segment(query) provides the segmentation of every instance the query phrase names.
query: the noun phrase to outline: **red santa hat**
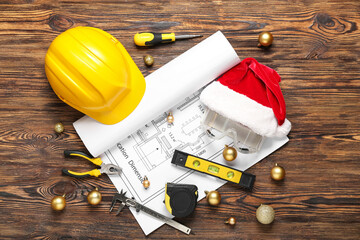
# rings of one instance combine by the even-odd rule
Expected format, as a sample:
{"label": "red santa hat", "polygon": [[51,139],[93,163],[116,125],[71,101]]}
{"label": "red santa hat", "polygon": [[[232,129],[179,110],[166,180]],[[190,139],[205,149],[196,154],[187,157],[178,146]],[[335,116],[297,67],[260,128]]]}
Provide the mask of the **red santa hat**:
{"label": "red santa hat", "polygon": [[286,118],[286,111],[285,102],[279,84],[281,79],[276,71],[266,66],[259,63],[254,58],[247,58],[221,76],[218,80],[213,82],[205,88],[201,94],[200,99],[207,107],[223,116],[240,123],[246,126],[258,134],[268,137],[282,137],[287,135],[291,129],[291,124]]}

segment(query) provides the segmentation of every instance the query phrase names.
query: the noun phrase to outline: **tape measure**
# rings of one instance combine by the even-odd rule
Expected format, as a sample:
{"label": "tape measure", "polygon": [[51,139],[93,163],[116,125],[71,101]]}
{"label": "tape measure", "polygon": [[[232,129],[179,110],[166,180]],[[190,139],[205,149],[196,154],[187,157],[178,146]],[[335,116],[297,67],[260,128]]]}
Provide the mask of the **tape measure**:
{"label": "tape measure", "polygon": [[191,214],[194,210],[197,204],[198,194],[198,190],[197,186],[188,184],[181,184],[167,183],[165,187],[165,204],[167,209],[173,216],[181,218],[181,217],[185,217]]}
{"label": "tape measure", "polygon": [[251,190],[254,184],[256,176],[252,174],[246,173],[239,170],[235,169],[201,158],[176,150],[175,151],[172,160],[173,164],[184,167],[214,176],[227,181],[235,183],[241,186]]}

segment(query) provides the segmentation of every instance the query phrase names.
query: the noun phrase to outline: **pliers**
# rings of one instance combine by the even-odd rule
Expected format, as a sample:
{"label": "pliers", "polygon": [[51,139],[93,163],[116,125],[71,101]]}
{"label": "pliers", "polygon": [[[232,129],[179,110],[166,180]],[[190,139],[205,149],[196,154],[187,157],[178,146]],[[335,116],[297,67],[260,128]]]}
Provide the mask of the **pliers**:
{"label": "pliers", "polygon": [[82,173],[71,171],[66,169],[62,169],[63,174],[73,177],[80,178],[88,177],[89,176],[93,176],[97,177],[101,175],[103,173],[105,173],[109,175],[116,174],[120,174],[122,170],[120,167],[113,164],[106,164],[100,159],[102,158],[93,158],[90,156],[84,153],[79,151],[65,150],[64,152],[64,156],[67,157],[81,157],[86,159],[98,166],[100,166],[100,169],[94,169],[90,171],[84,172],[80,172]]}

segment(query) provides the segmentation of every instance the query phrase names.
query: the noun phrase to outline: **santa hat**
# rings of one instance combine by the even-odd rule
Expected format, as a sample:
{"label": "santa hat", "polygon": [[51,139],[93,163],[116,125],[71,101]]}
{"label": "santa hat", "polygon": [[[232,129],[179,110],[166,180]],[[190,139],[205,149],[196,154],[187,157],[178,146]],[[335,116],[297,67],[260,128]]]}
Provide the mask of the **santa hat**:
{"label": "santa hat", "polygon": [[285,102],[279,84],[281,79],[276,71],[266,66],[259,63],[254,58],[247,58],[221,76],[218,80],[213,82],[205,88],[201,94],[200,99],[207,107],[221,115],[246,126],[258,134],[268,137],[282,137],[287,135],[291,128],[291,123],[285,118],[286,114]]}

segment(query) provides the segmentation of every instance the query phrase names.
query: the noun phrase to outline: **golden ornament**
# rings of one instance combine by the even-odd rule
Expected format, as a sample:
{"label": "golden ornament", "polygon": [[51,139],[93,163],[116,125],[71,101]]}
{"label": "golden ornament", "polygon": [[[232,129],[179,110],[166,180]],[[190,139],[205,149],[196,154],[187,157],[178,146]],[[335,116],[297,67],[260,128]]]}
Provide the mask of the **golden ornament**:
{"label": "golden ornament", "polygon": [[55,132],[60,134],[61,133],[64,131],[64,127],[62,123],[60,122],[58,123],[56,123],[54,127]]}
{"label": "golden ornament", "polygon": [[270,206],[265,204],[261,204],[258,208],[256,212],[256,217],[259,222],[263,224],[268,224],[272,223],[275,217],[275,213],[274,209]]}
{"label": "golden ornament", "polygon": [[52,209],[56,211],[60,211],[64,209],[66,206],[65,194],[61,196],[56,196],[52,199],[51,204]]}
{"label": "golden ornament", "polygon": [[225,145],[225,147],[223,151],[223,156],[226,161],[231,161],[235,160],[237,156],[237,152],[235,148],[231,147],[230,147],[227,145]]}
{"label": "golden ornament", "polygon": [[144,63],[147,64],[145,65],[149,67],[153,65],[154,61],[154,59],[151,55],[148,55],[144,56]]}
{"label": "golden ornament", "polygon": [[219,192],[217,191],[209,191],[211,192],[205,191],[206,197],[206,199],[209,205],[216,206],[220,204],[221,200],[221,196]]}
{"label": "golden ornament", "polygon": [[225,224],[230,224],[228,225],[234,226],[236,223],[236,219],[234,217],[230,217],[229,219],[225,221]]}
{"label": "golden ornament", "polygon": [[167,117],[167,121],[170,125],[171,124],[174,122],[174,117],[170,111]]}
{"label": "golden ornament", "polygon": [[142,183],[145,189],[149,188],[150,184],[150,182],[146,176],[145,175],[143,182]]}
{"label": "golden ornament", "polygon": [[264,46],[262,47],[267,47],[271,45],[273,41],[273,35],[269,32],[262,32],[259,36],[258,40],[259,42],[258,47]]}
{"label": "golden ornament", "polygon": [[99,193],[98,188],[96,188],[90,192],[87,197],[88,203],[92,205],[97,205],[101,202],[102,198],[102,196],[100,192]]}
{"label": "golden ornament", "polygon": [[280,166],[276,163],[274,167],[271,170],[271,178],[274,180],[279,181],[284,179],[286,172],[285,174],[285,170],[284,168]]}

